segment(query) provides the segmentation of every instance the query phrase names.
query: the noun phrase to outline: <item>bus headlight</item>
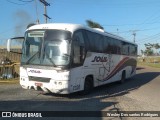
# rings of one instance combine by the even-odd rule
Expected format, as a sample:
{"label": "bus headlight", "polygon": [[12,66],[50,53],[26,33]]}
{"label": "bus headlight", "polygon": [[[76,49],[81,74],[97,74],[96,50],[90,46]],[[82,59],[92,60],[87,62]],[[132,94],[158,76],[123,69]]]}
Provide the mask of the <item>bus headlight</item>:
{"label": "bus headlight", "polygon": [[25,81],[25,78],[23,77],[20,78],[21,81]]}
{"label": "bus headlight", "polygon": [[59,85],[62,85],[62,82],[58,82]]}
{"label": "bus headlight", "polygon": [[54,84],[57,85],[62,85],[62,82],[59,82],[55,81]]}

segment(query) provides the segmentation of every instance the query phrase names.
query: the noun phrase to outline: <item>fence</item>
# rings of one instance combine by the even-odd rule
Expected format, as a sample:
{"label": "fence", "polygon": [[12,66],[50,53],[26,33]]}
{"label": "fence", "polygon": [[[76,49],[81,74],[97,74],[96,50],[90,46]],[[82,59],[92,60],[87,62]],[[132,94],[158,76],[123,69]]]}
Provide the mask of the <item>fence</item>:
{"label": "fence", "polygon": [[[21,57],[21,54],[20,54],[9,52],[8,53],[6,49],[0,49],[0,77],[4,79],[14,78],[19,76],[19,67],[20,67],[19,65]],[[14,49],[14,51],[18,52],[22,52],[21,51],[20,49]]]}
{"label": "fence", "polygon": [[19,65],[18,67],[16,62],[16,64],[14,63],[10,65],[0,65],[0,78],[5,79],[7,79],[19,77]]}
{"label": "fence", "polygon": [[[19,63],[21,58],[21,54],[20,54],[9,52],[8,53],[6,49],[0,49],[0,61],[2,61],[4,57],[7,58],[13,62],[18,62]],[[14,51],[19,52],[21,52],[21,49],[14,49]]]}

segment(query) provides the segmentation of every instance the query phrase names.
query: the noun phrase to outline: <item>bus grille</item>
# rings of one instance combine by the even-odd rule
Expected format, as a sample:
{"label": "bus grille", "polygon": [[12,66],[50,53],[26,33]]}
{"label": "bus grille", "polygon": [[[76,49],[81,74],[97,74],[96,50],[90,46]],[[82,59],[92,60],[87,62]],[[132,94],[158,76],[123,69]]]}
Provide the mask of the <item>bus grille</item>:
{"label": "bus grille", "polygon": [[29,81],[33,81],[42,82],[46,82],[46,83],[50,82],[50,79],[52,78],[47,78],[39,77],[29,76]]}

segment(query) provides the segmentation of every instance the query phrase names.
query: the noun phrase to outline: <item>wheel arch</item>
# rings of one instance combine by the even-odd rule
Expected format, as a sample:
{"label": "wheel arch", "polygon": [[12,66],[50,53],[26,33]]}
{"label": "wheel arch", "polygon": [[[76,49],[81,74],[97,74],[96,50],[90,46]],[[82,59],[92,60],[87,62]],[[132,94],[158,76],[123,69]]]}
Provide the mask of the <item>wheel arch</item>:
{"label": "wheel arch", "polygon": [[91,78],[91,80],[89,80],[93,83],[92,84],[94,88],[94,77],[91,73],[90,75],[87,75],[84,80],[84,85],[85,83],[85,81],[89,79],[86,78]]}

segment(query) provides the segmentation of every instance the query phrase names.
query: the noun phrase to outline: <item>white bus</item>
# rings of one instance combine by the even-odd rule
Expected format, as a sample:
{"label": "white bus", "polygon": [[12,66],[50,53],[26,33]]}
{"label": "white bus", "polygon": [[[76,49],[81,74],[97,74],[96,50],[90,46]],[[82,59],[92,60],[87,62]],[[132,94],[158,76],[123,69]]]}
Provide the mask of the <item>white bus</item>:
{"label": "white bus", "polygon": [[[117,81],[121,81],[122,82],[126,79],[132,77],[136,72],[136,68],[137,60],[136,62],[137,52],[137,44],[127,41],[122,38],[112,34],[102,31],[104,30],[93,29],[81,25],[73,24],[52,23],[54,24],[41,24],[32,26],[26,30],[24,39],[22,47],[22,52],[20,70],[20,85],[25,89],[29,89],[42,90],[46,92],[50,92],[60,94],[67,94],[79,91],[83,91],[84,94],[89,93],[92,89],[94,87]],[[8,51],[11,51],[10,47],[10,43],[12,39],[8,39]]]}

